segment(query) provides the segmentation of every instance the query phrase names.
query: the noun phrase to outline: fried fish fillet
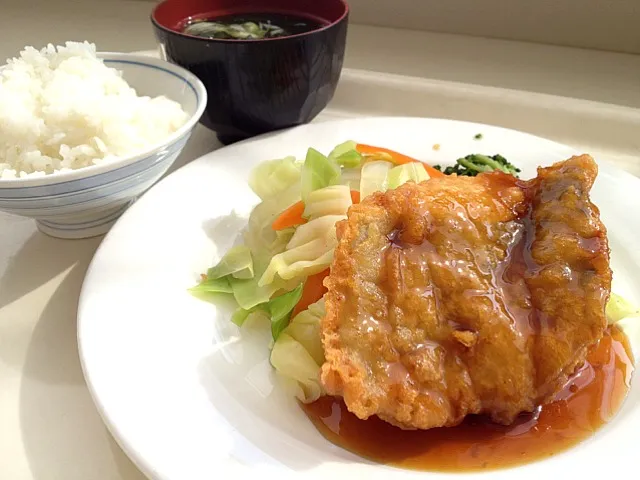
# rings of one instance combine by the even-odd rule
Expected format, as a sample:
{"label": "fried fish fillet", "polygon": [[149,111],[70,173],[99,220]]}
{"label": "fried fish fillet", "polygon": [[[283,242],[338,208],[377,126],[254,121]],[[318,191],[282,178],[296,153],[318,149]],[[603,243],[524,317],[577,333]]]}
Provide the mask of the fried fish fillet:
{"label": "fried fish fillet", "polygon": [[476,176],[435,178],[420,184],[408,183],[392,191],[373,194],[349,210],[348,218],[337,225],[338,244],[330,274],[324,282],[328,289],[322,332],[326,360],[320,375],[328,394],[343,396],[348,409],[362,419],[375,415],[399,427],[423,429],[459,424],[467,414],[486,414],[498,423],[509,424],[518,415],[550,400],[584,361],[588,349],[602,337],[606,324],[604,308],[610,293],[611,275],[607,237],[597,209],[590,201],[589,192],[597,174],[597,164],[586,154],[539,170],[537,178],[526,182],[498,172]]}

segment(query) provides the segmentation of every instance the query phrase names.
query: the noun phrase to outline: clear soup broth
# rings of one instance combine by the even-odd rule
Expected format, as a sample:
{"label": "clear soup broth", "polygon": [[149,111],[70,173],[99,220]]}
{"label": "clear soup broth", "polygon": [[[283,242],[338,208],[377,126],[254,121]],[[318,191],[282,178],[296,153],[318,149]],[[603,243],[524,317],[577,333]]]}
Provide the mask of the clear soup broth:
{"label": "clear soup broth", "polygon": [[206,38],[236,40],[255,40],[285,37],[309,32],[328,24],[317,19],[295,15],[275,13],[244,13],[238,14],[196,19],[189,22],[182,28],[182,32],[191,35]]}

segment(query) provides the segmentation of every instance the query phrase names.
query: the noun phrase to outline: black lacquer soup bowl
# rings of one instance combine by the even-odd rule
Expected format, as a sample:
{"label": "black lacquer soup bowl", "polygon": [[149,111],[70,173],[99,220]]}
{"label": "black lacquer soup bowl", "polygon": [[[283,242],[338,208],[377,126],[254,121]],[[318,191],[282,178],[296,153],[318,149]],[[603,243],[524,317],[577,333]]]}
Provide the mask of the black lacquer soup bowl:
{"label": "black lacquer soup bowl", "polygon": [[[151,17],[161,50],[168,60],[188,69],[200,78],[208,91],[208,105],[200,122],[216,132],[222,143],[229,143],[259,134],[308,122],[320,113],[332,98],[339,79],[344,57],[348,19],[348,8],[344,0],[166,0],[155,7]],[[249,17],[256,14],[268,18],[271,13],[274,18],[301,18],[310,26],[310,30],[272,38],[211,38],[185,33],[184,29],[202,20]]]}

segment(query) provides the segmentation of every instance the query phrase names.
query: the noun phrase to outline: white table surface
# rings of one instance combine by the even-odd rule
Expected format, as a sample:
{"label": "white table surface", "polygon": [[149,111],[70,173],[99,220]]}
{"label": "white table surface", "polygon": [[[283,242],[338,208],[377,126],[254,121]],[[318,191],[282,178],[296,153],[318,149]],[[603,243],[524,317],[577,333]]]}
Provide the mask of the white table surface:
{"label": "white table surface", "polygon": [[[100,420],[84,383],[78,358],[76,338],[76,306],[84,274],[101,238],[74,241],[49,238],[37,231],[33,221],[0,213],[0,479],[71,480],[138,480],[144,478],[112,439]],[[414,32],[399,32],[355,26],[350,31],[347,67],[366,69],[559,94],[640,107],[640,56],[613,54],[535,45]],[[69,39],[89,39],[98,43],[100,49],[129,51],[152,49],[155,45],[148,19],[150,3],[113,0],[72,3],[68,0],[35,1],[2,0],[0,20],[0,59],[12,55],[25,44],[40,45],[49,41],[56,43]],[[219,146],[212,132],[200,126],[174,168]]]}

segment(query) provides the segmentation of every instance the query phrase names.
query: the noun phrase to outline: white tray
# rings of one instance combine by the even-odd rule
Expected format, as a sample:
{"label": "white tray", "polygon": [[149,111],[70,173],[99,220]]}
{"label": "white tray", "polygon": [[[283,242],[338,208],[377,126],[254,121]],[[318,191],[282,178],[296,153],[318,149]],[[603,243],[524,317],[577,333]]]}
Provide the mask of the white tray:
{"label": "white tray", "polygon": [[[71,242],[47,237],[37,231],[33,221],[0,213],[0,337],[6,340],[0,363],[0,376],[3,380],[5,401],[0,398],[0,418],[6,443],[0,450],[13,459],[10,469],[34,471],[33,478],[44,475],[50,478],[82,478],[139,480],[143,478],[108,436],[88,395],[75,352],[75,311],[83,275],[100,240],[96,238]],[[640,110],[612,105],[527,92],[345,69],[334,99],[316,121],[371,115],[400,115],[454,118],[514,128],[572,145],[601,159],[608,160],[640,177]],[[212,132],[199,126],[172,170],[220,146]],[[73,465],[72,475],[67,465]]]}

